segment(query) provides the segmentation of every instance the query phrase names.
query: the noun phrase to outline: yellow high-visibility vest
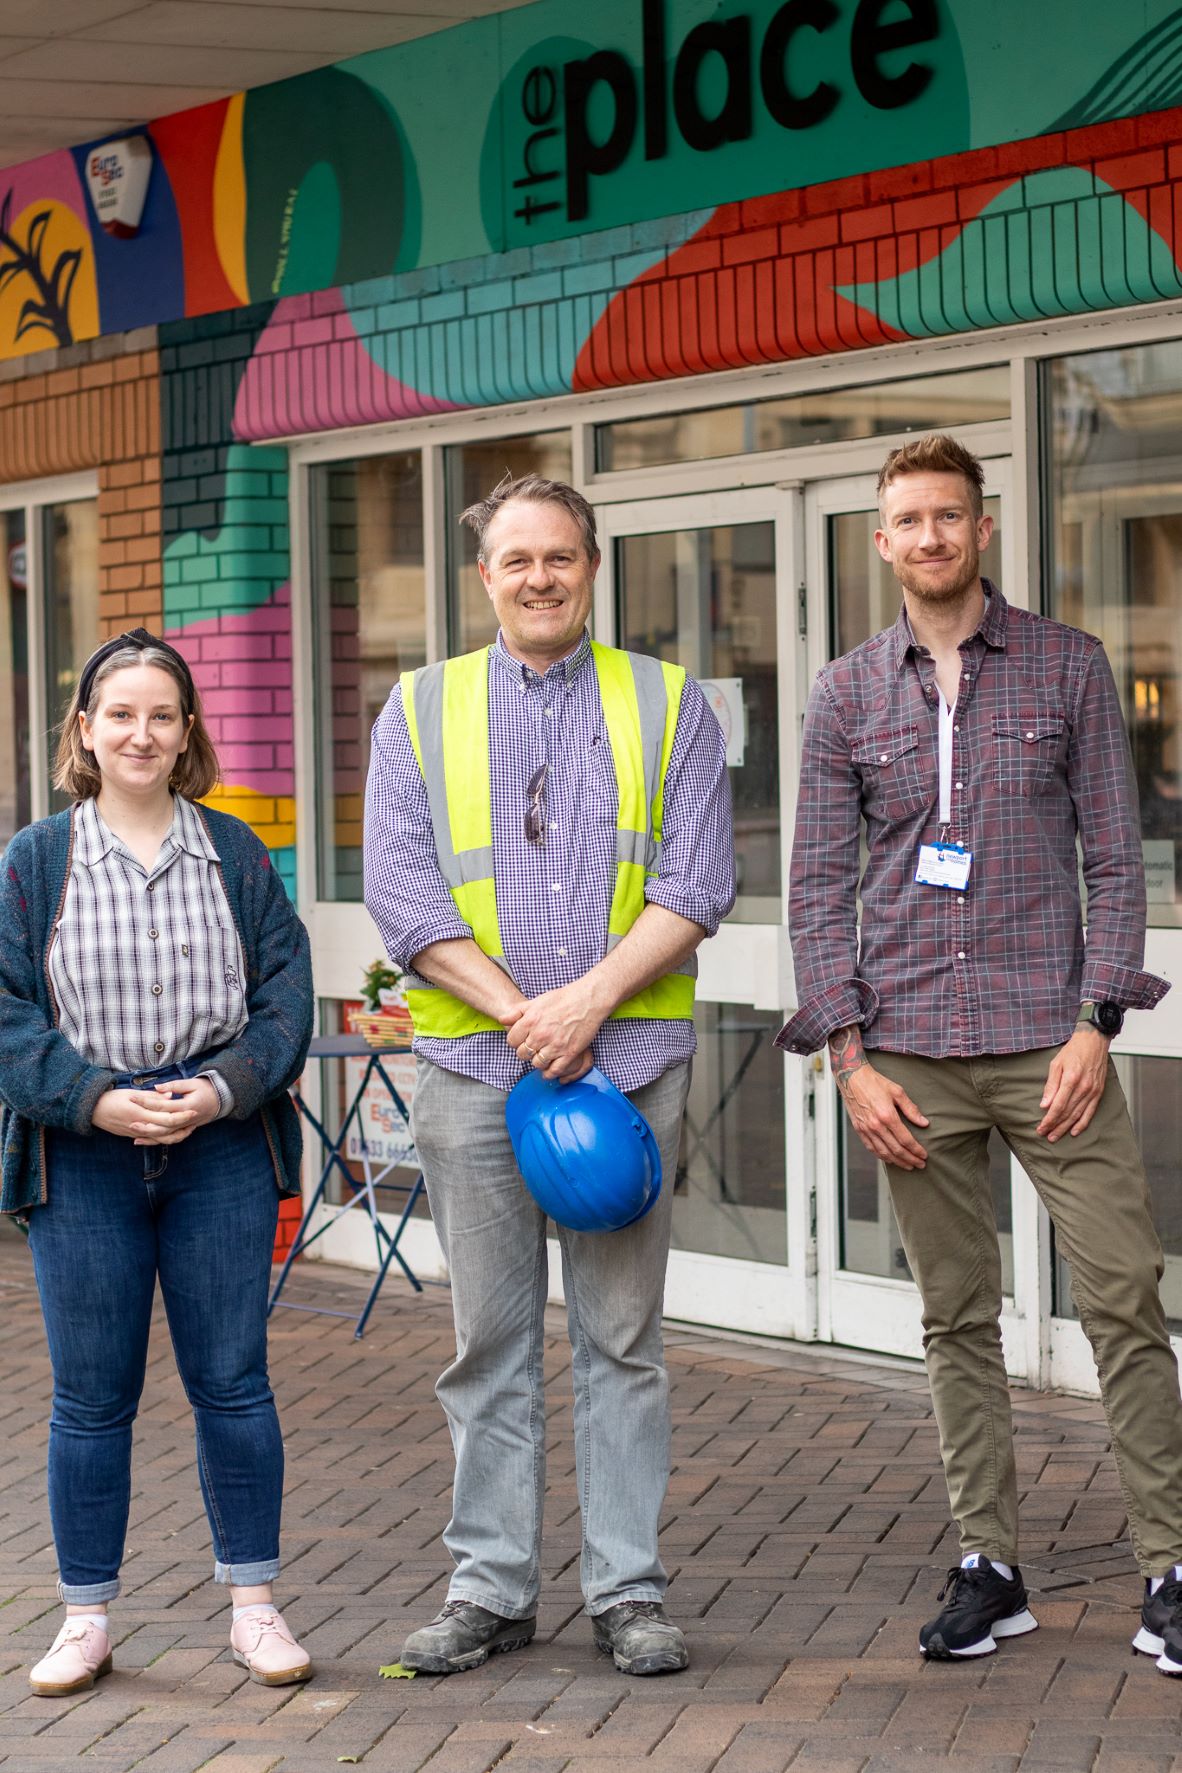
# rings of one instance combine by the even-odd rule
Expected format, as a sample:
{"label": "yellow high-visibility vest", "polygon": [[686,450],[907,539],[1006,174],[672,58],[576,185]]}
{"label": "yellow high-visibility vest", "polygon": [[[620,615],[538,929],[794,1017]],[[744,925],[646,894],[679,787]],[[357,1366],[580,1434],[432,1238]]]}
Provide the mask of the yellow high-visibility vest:
{"label": "yellow high-visibility vest", "polygon": [[[507,972],[498,918],[493,861],[488,695],[489,652],[487,648],[401,675],[402,702],[408,730],[429,798],[437,857],[458,912],[482,951]],[[616,872],[606,941],[607,950],[623,938],[645,907],[645,879],[657,874],[662,829],[664,788],[686,674],[683,668],[592,642],[592,654],[618,791]],[[405,992],[417,1036],[454,1038],[503,1026],[441,988],[418,981]],[[683,968],[658,980],[618,1006],[613,1018],[683,1019],[692,1016],[697,960],[691,958]]]}

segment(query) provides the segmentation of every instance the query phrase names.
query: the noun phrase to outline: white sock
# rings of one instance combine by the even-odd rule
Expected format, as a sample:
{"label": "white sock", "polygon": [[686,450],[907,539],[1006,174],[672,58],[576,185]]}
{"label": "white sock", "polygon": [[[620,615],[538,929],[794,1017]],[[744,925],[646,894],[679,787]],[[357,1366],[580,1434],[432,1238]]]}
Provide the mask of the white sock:
{"label": "white sock", "polygon": [[1152,1577],[1148,1579],[1148,1592],[1150,1596],[1155,1595],[1162,1586],[1164,1581],[1164,1577]]}
{"label": "white sock", "polygon": [[67,1623],[74,1624],[91,1624],[105,1633],[109,1633],[109,1622],[107,1613],[74,1613],[67,1616]]}
{"label": "white sock", "polygon": [[234,1606],[232,1610],[232,1622],[235,1623],[241,1618],[252,1613],[261,1612],[271,1612],[277,1610],[273,1602],[248,1603],[241,1606]]}
{"label": "white sock", "polygon": [[[1013,1580],[1013,1571],[1011,1566],[996,1559],[990,1558],[991,1567],[1006,1581]],[[981,1554],[973,1553],[962,1558],[962,1568],[974,1568],[979,1566]]]}

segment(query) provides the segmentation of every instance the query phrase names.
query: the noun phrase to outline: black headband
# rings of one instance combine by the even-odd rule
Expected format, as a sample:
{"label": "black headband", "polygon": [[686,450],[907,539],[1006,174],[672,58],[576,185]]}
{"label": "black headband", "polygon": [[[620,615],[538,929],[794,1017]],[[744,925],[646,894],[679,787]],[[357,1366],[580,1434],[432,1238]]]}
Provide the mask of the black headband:
{"label": "black headband", "polygon": [[113,637],[97,649],[86,662],[79,676],[77,693],[79,710],[87,711],[96,675],[105,661],[120,651],[131,649],[143,651],[149,649],[162,651],[175,661],[179,669],[191,709],[196,701],[195,688],[189,665],[180,652],[166,641],[140,627]]}

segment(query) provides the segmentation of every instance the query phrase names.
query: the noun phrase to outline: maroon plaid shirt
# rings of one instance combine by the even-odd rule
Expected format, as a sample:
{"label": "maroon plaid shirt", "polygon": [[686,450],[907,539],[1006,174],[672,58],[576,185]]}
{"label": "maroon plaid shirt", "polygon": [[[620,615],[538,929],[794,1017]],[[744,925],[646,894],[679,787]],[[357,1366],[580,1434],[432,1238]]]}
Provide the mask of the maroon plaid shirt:
{"label": "maroon plaid shirt", "polygon": [[[1126,731],[1107,657],[1095,637],[1015,608],[986,580],[987,608],[976,633],[959,647],[964,665],[954,718],[951,840],[974,853],[966,892],[916,884],[919,844],[938,841],[938,695],[934,659],[914,639],[903,608],[895,625],[819,672],[807,709],[788,913],[800,1007],[775,1042],[790,1052],[812,1053],[839,1027],[860,1023],[865,1046],[940,1057],[1021,1051],[1058,1045],[1070,1037],[1082,1000],[1109,1000],[1131,1008],[1151,1009],[1170,987],[1144,970],[1145,896],[1136,793]],[[860,950],[855,919],[862,825],[866,839]],[[1085,948],[1078,883],[1077,836],[1081,847],[1089,913]]]}

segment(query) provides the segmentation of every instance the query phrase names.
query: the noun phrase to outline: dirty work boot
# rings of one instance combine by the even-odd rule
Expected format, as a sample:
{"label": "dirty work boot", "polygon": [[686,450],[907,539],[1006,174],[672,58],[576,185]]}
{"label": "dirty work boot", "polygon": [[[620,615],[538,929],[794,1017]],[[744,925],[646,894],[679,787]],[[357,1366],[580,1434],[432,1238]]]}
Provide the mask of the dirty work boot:
{"label": "dirty work boot", "polygon": [[688,1666],[689,1659],[684,1637],[680,1629],[668,1619],[661,1603],[627,1600],[592,1617],[594,1644],[601,1651],[612,1655],[615,1666],[625,1673],[635,1675],[652,1675],[683,1670]]}
{"label": "dirty work boot", "polygon": [[448,1601],[434,1621],[411,1634],[405,1642],[400,1658],[403,1668],[429,1673],[446,1675],[482,1666],[492,1653],[509,1651],[524,1647],[532,1640],[536,1629],[536,1616],[525,1619],[506,1619],[474,1603],[463,1601]]}

